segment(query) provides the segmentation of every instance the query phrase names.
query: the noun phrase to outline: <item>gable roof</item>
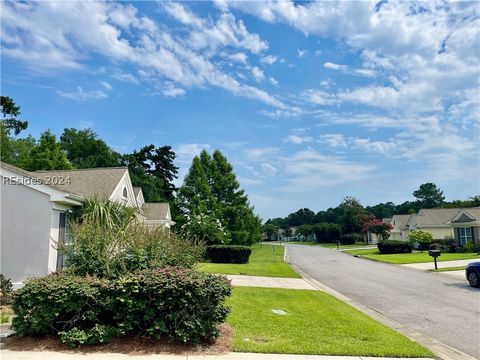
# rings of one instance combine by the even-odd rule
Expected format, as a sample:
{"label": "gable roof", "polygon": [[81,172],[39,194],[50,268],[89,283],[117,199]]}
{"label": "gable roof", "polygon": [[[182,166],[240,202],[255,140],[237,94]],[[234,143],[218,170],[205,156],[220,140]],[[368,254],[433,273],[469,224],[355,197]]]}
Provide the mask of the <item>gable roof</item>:
{"label": "gable roof", "polygon": [[431,225],[435,226],[448,225],[451,220],[457,215],[460,209],[458,208],[442,208],[438,209],[423,209],[419,210],[418,215],[412,216],[412,220],[408,223],[413,225],[426,226]]}
{"label": "gable roof", "polygon": [[142,212],[144,216],[145,216],[147,220],[171,220],[170,217],[170,211],[169,204],[168,202],[164,202],[162,203],[147,203],[143,204],[142,208]]}
{"label": "gable roof", "polygon": [[[67,191],[57,185],[45,183],[34,174],[10,164],[0,161],[0,176],[10,179],[8,183],[21,184],[47,194],[50,196],[50,200],[56,202],[65,203],[76,206],[81,205],[83,198],[81,195],[72,191]],[[18,178],[10,176],[8,172],[18,175]]]}
{"label": "gable roof", "polygon": [[35,176],[45,181],[52,180],[53,177],[64,179],[63,183],[58,183],[54,186],[64,191],[71,192],[87,197],[91,197],[95,196],[101,199],[108,200],[116,187],[122,178],[128,170],[127,167],[113,167],[109,168],[96,168],[86,169],[64,170],[38,171],[29,173],[33,176]]}
{"label": "gable roof", "polygon": [[393,215],[391,223],[394,227],[394,228],[398,228],[400,229],[405,228],[408,222],[408,221],[412,215],[408,214],[409,215]]}
{"label": "gable roof", "polygon": [[474,207],[472,208],[462,208],[451,221],[452,224],[459,223],[464,223],[469,222],[480,221],[480,207]]}

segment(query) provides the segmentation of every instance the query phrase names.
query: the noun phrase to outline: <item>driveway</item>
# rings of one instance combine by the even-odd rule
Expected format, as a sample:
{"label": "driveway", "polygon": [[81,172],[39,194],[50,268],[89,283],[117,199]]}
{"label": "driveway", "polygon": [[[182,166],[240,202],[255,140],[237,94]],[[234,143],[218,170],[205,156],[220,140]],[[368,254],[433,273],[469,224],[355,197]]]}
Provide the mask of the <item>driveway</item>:
{"label": "driveway", "polygon": [[345,253],[316,246],[287,245],[290,261],[311,277],[353,300],[371,308],[392,319],[432,338],[480,359],[480,290],[469,287],[466,280],[389,264],[354,257]]}

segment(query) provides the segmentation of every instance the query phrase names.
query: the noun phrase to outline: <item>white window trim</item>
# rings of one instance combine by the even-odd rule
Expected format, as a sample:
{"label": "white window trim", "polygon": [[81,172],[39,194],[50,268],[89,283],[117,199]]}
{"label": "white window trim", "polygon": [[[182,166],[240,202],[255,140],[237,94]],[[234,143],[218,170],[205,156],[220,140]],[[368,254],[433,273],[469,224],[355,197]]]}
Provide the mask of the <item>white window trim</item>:
{"label": "white window trim", "polygon": [[473,240],[473,236],[471,227],[459,227],[459,241],[461,245],[465,245],[468,242]]}

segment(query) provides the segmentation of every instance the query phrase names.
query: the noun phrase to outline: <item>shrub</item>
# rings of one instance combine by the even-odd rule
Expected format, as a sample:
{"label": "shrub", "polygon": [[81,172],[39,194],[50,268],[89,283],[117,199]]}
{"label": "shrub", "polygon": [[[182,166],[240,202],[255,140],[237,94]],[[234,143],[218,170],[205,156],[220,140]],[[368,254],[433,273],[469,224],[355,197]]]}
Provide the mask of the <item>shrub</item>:
{"label": "shrub", "polygon": [[386,240],[378,243],[377,246],[381,254],[386,254],[407,253],[411,253],[412,251],[412,247],[411,243],[407,242],[401,241]]}
{"label": "shrub", "polygon": [[352,233],[350,234],[345,234],[340,237],[340,243],[344,245],[352,245],[356,243],[357,242],[361,242],[364,240],[362,234]]}
{"label": "shrub", "polygon": [[341,228],[339,224],[331,223],[320,223],[314,225],[314,231],[317,242],[334,242],[340,238]]}
{"label": "shrub", "polygon": [[420,230],[416,230],[411,232],[408,236],[412,246],[418,247],[421,250],[428,250],[430,246],[433,242],[433,237],[431,233],[424,231]]}
{"label": "shrub", "polygon": [[472,253],[480,251],[473,241],[468,241],[465,245],[461,246],[458,250],[458,252],[467,253]]}
{"label": "shrub", "polygon": [[435,242],[430,246],[430,248],[434,247],[439,250],[446,253],[456,253],[459,248],[458,242],[452,237],[451,236],[447,236],[443,239],[438,239],[433,241]]}
{"label": "shrub", "polygon": [[139,222],[131,222],[126,226],[122,227],[106,226],[95,221],[91,221],[86,218],[80,223],[71,223],[71,229],[74,253],[69,253],[67,248],[59,249],[67,254],[67,264],[75,274],[80,275],[88,274],[103,277],[113,277],[135,270],[151,268],[159,268],[167,266],[175,266],[190,268],[200,259],[204,250],[202,244],[184,239],[160,227],[149,228]]}
{"label": "shrub", "polygon": [[64,273],[52,274],[45,277],[28,280],[13,296],[13,308],[17,316],[13,320],[12,326],[19,336],[30,334],[58,334],[61,340],[71,346],[108,342],[114,336],[143,333],[155,338],[166,337],[173,340],[196,343],[216,338],[218,334],[217,326],[225,320],[229,310],[224,305],[224,299],[231,294],[230,284],[226,278],[175,267],[156,270],[142,270],[110,279],[91,277],[82,277]]}
{"label": "shrub", "polygon": [[7,278],[2,274],[0,274],[0,305],[5,305],[10,303],[11,301],[11,296],[13,289],[12,285],[11,280]]}
{"label": "shrub", "polygon": [[204,241],[208,244],[224,244],[229,241],[230,235],[228,231],[226,231],[220,220],[213,215],[205,214],[200,214],[198,215],[192,214],[187,223],[182,226],[181,231],[189,237],[202,239]]}
{"label": "shrub", "polygon": [[206,251],[207,258],[214,263],[232,263],[241,264],[248,263],[251,252],[251,248],[247,246],[237,245],[214,245],[210,246],[207,246]]}

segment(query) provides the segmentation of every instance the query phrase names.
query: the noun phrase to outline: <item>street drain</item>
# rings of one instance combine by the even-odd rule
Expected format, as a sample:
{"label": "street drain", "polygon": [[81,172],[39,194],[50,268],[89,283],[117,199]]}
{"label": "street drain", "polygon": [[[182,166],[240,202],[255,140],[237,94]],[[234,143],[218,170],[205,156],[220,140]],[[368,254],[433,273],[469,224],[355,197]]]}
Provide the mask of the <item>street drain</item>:
{"label": "street drain", "polygon": [[287,314],[284,310],[278,309],[272,309],[272,312],[279,315],[285,315]]}

